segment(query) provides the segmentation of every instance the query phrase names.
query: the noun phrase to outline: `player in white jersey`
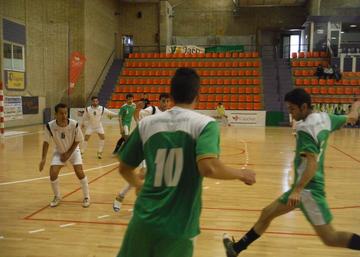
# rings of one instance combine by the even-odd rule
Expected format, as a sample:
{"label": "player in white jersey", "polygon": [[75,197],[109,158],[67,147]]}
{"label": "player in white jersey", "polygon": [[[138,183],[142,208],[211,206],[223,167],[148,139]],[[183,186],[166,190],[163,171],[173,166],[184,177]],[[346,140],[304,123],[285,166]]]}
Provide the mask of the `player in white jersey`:
{"label": "player in white jersey", "polygon": [[86,123],[85,139],[82,145],[82,153],[84,153],[87,147],[88,142],[92,133],[97,133],[99,137],[99,144],[97,154],[97,156],[100,160],[102,157],[102,153],[104,148],[105,138],[103,126],[101,122],[101,119],[104,114],[110,118],[118,116],[117,114],[100,105],[99,104],[98,97],[94,96],[91,98],[92,102],[91,106],[86,107],[83,117],[83,127]]}
{"label": "player in white jersey", "polygon": [[40,172],[42,171],[46,162],[46,158],[49,146],[50,139],[52,138],[55,144],[52,160],[50,166],[50,175],[51,185],[54,195],[54,197],[50,204],[51,207],[55,207],[60,203],[61,198],[58,175],[61,169],[66,163],[67,161],[72,164],[76,175],[80,181],[84,197],[82,206],[87,208],[90,204],[90,199],[88,185],[88,181],[83,171],[82,164],[82,159],[79,147],[79,145],[83,140],[83,135],[77,121],[68,118],[68,109],[67,105],[60,103],[55,106],[55,120],[47,123],[44,135],[44,139],[42,153],[42,159],[39,165]]}
{"label": "player in white jersey", "polygon": [[[158,114],[163,112],[169,109],[170,97],[171,96],[167,93],[162,93],[159,97],[159,106],[155,106],[151,105],[144,109],[140,109],[139,114],[134,116],[139,116],[139,120],[141,120],[146,117],[149,116]],[[113,209],[115,212],[119,212],[121,208],[122,203],[126,195],[132,187],[128,184],[127,184],[120,192],[115,199],[113,203]],[[141,163],[140,167],[139,178],[143,180],[145,175],[146,169],[146,164],[145,160]]]}

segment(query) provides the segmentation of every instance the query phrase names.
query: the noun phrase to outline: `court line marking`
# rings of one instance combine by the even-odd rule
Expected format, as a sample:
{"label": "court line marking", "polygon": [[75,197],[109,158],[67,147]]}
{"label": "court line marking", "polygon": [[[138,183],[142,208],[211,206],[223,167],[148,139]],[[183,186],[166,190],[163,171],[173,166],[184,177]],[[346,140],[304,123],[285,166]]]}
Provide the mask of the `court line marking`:
{"label": "court line marking", "polygon": [[15,135],[13,135],[5,136],[4,139],[8,139],[13,138],[24,136],[35,134],[40,134],[44,132],[42,131],[38,131],[36,132],[27,132]]}
{"label": "court line marking", "polygon": [[337,147],[333,145],[330,145],[330,147],[331,147],[345,155],[350,158],[359,163],[360,163],[360,160],[358,159],[357,159],[351,155],[343,151]]}
{"label": "court line marking", "polygon": [[[60,219],[56,219],[36,218],[32,218],[31,220],[41,221],[54,222],[70,222],[83,224],[104,225],[128,226],[128,223],[116,222],[112,222],[92,221],[68,220]],[[272,231],[268,231],[264,233],[266,234],[279,235],[300,236],[308,236],[315,237],[318,235],[311,233],[304,233],[292,232]],[[249,231],[247,230],[240,229],[224,228],[218,228],[200,227],[201,231],[214,231],[231,232],[235,232],[244,233]]]}
{"label": "court line marking", "polygon": [[76,223],[69,223],[65,224],[59,225],[60,228],[63,228],[76,225]]}
{"label": "court line marking", "polygon": [[[25,183],[39,180],[48,179],[49,179],[49,176],[45,176],[36,178],[21,180],[5,182],[0,183],[0,186],[10,185],[14,184]],[[109,164],[97,167],[91,168],[84,170],[84,172],[86,172],[100,169],[109,167],[114,165],[119,164],[119,162],[115,162]],[[72,175],[75,173],[73,172],[69,172],[67,173],[59,174],[59,177],[67,176]]]}
{"label": "court line marking", "polygon": [[32,234],[42,232],[46,230],[43,228],[41,229],[29,231],[27,232],[30,234]]}
{"label": "court line marking", "polygon": [[105,218],[111,216],[109,215],[102,215],[97,217],[99,219]]}
{"label": "court line marking", "polygon": [[[222,207],[224,208],[218,207],[202,207],[203,210],[210,210],[229,211],[239,211],[256,212],[260,212],[263,210],[261,209],[256,209],[236,208],[230,208]],[[332,207],[329,209],[334,210],[353,209],[360,209],[360,205],[355,205],[351,206],[346,206]],[[65,201],[62,201],[62,203],[69,204],[80,204],[83,202],[79,201],[74,201],[69,200]],[[110,205],[113,203],[109,202],[91,202],[92,204],[105,205]],[[134,204],[124,203],[121,204],[124,206],[134,206]],[[300,211],[300,209],[296,209],[293,211]]]}
{"label": "court line marking", "polygon": [[244,145],[245,159],[245,163],[243,167],[244,168],[246,169],[249,164],[249,157],[248,144],[247,142],[241,139],[240,140]]}
{"label": "court line marking", "polygon": [[[35,215],[41,212],[49,207],[49,204],[48,204],[43,207],[39,209],[27,216],[22,219],[29,220]],[[97,177],[88,182],[88,184],[91,184],[101,178],[109,174],[118,168],[119,167],[116,167],[112,169]],[[69,196],[82,189],[79,187],[74,190],[64,195],[62,199],[64,199]]]}

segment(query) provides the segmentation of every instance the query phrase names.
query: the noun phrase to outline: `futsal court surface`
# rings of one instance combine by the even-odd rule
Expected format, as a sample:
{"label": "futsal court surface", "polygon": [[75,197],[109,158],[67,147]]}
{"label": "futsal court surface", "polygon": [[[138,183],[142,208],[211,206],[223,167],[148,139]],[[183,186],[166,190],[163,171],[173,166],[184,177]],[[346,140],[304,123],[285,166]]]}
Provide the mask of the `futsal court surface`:
{"label": "futsal court surface", "polygon": [[[119,135],[119,127],[106,125],[105,130],[106,135],[105,148],[102,161],[95,158],[98,139],[97,134],[91,137],[84,159],[84,166],[90,185],[91,206],[85,209],[81,207],[82,195],[79,182],[69,165],[61,171],[60,187],[63,200],[57,208],[50,208],[49,204],[53,196],[48,176],[50,159],[52,150],[48,153],[47,163],[42,174],[37,170],[41,155],[43,126],[34,126],[7,130],[7,136],[1,142],[0,157],[0,257],[101,257],[116,256],[132,213],[135,194],[132,190],[125,199],[123,207],[119,213],[112,212],[112,200],[125,183],[117,171],[118,161],[111,153]],[[203,185],[203,206],[201,218],[201,233],[196,240],[194,257],[220,257],[225,256],[221,240],[223,232],[228,232],[237,239],[250,229],[264,207],[288,189],[293,180],[293,160],[295,145],[295,139],[290,128],[250,128],[222,127],[221,132],[221,159],[227,164],[234,167],[241,167],[246,165],[257,172],[257,183],[253,186],[247,186],[239,181],[222,181],[211,179],[205,179]],[[325,160],[326,186],[328,200],[334,216],[333,224],[337,229],[360,233],[360,129],[344,129],[333,134],[330,138]],[[274,221],[266,234],[240,255],[245,257],[272,256],[272,257],[323,256],[356,257],[359,253],[346,249],[337,249],[324,246],[299,210],[278,218]]]}

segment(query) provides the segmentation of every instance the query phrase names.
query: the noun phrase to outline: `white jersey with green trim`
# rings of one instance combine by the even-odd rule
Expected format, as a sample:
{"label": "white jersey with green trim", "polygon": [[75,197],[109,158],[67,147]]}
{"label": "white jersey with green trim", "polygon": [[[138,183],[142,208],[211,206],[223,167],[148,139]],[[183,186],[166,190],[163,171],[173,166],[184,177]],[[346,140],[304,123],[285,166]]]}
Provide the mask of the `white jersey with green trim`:
{"label": "white jersey with green trim", "polygon": [[306,117],[304,121],[297,122],[296,127],[297,136],[295,157],[294,161],[295,171],[295,184],[299,181],[307,167],[307,159],[302,155],[305,153],[314,153],[317,157],[317,169],[315,175],[305,188],[311,188],[319,190],[324,190],[324,155],[327,147],[327,143],[330,133],[340,128],[346,123],[347,117],[340,115],[332,115],[324,112],[322,113],[312,113]]}

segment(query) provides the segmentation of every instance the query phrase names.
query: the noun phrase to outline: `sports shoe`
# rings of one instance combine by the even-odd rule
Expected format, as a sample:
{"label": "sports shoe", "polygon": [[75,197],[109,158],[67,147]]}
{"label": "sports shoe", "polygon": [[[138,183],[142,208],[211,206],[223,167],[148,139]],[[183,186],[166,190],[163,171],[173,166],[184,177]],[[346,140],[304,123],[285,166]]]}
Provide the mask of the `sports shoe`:
{"label": "sports shoe", "polygon": [[89,207],[90,205],[90,199],[87,197],[86,196],[83,200],[82,207],[85,208]]}
{"label": "sports shoe", "polygon": [[102,159],[102,152],[97,152],[97,157],[98,159]]}
{"label": "sports shoe", "polygon": [[113,203],[113,209],[115,212],[119,212],[121,208],[122,204],[122,202],[124,198],[123,196],[118,195],[115,199]]}
{"label": "sports shoe", "polygon": [[50,207],[54,207],[58,206],[61,200],[61,198],[56,196],[55,195],[53,199],[50,203]]}
{"label": "sports shoe", "polygon": [[234,249],[234,239],[229,237],[229,235],[225,233],[223,236],[223,244],[226,251],[226,256],[229,257],[237,257],[238,255],[238,254]]}

